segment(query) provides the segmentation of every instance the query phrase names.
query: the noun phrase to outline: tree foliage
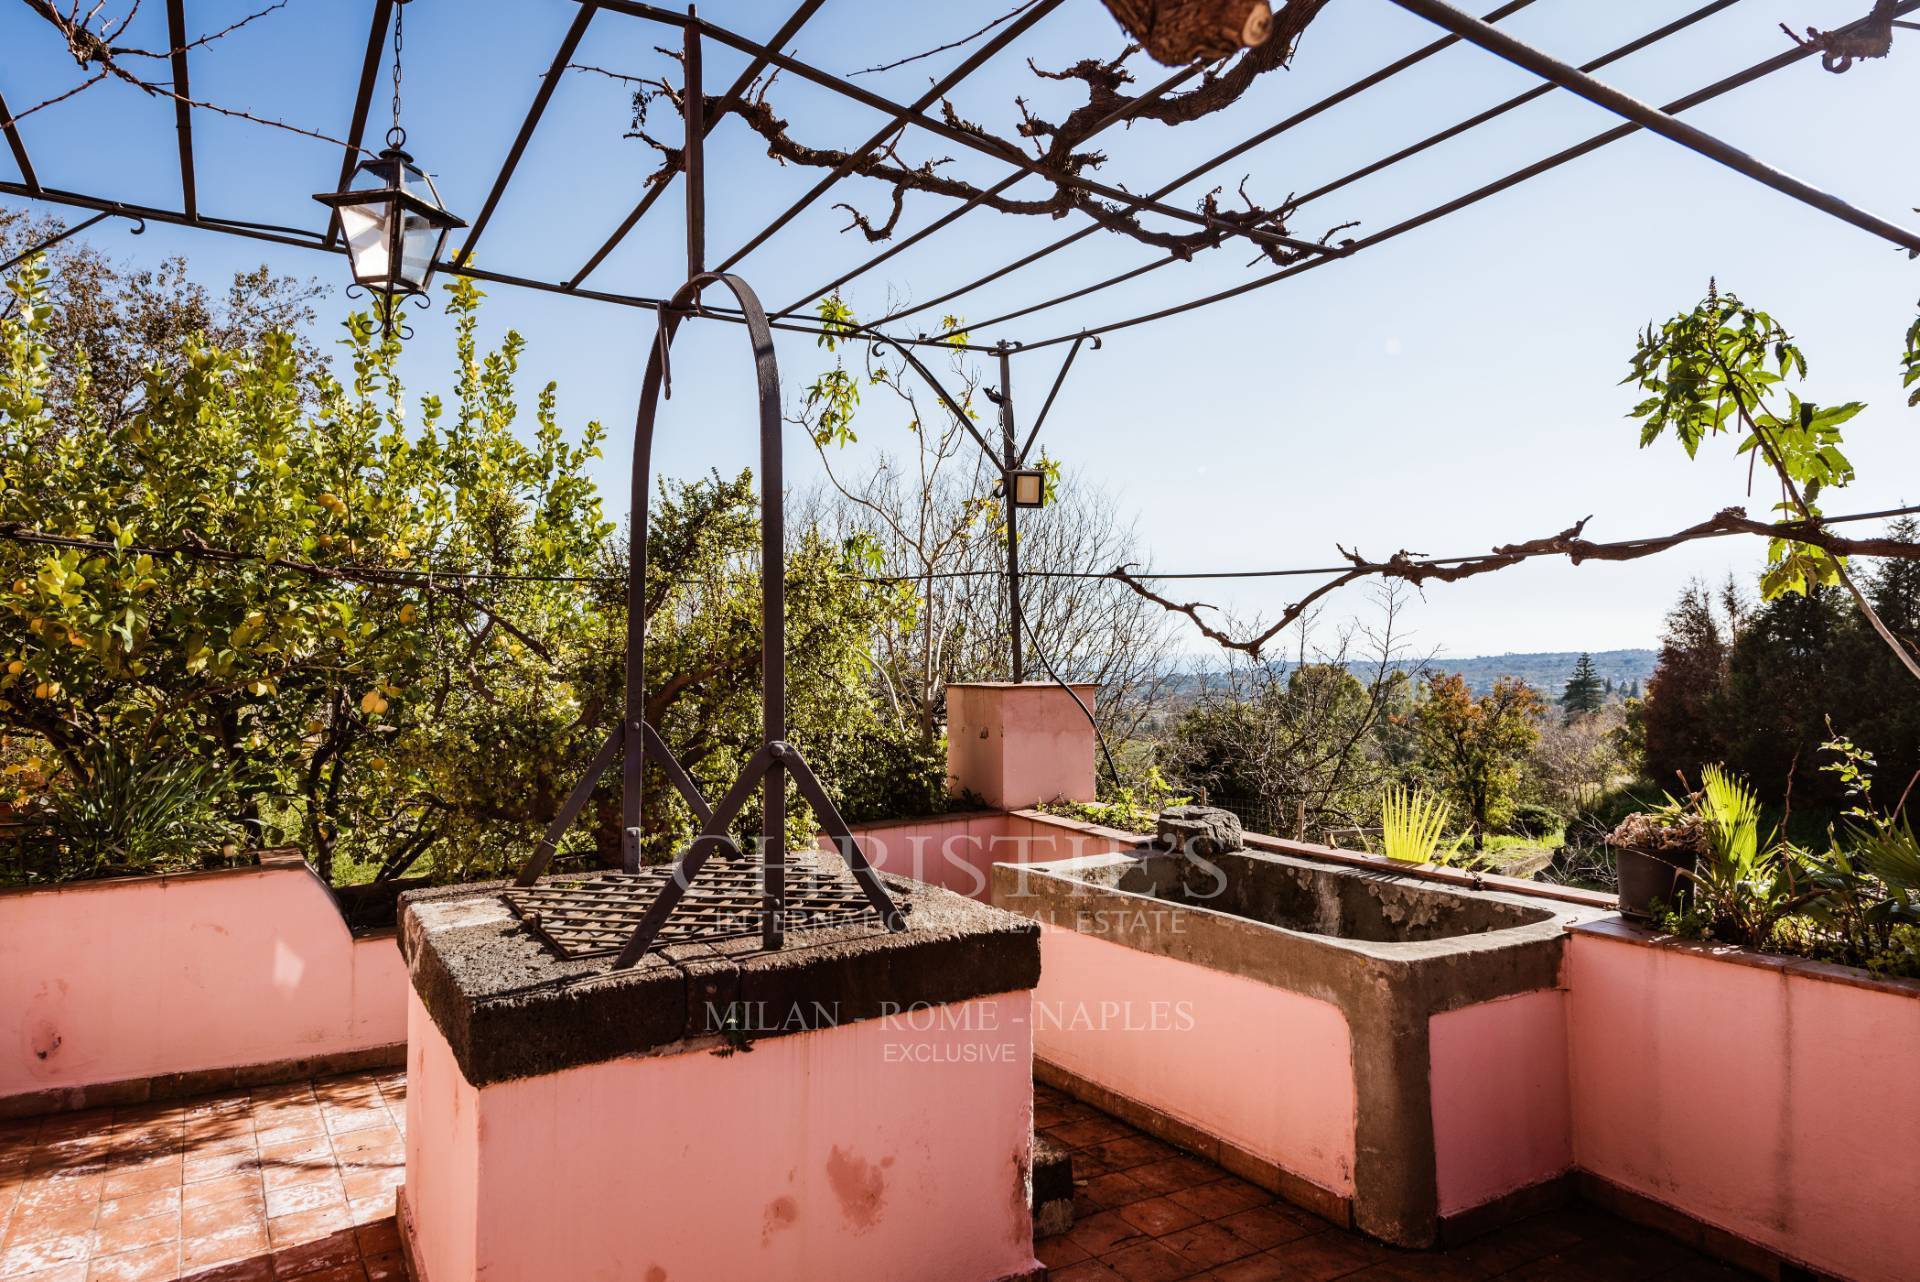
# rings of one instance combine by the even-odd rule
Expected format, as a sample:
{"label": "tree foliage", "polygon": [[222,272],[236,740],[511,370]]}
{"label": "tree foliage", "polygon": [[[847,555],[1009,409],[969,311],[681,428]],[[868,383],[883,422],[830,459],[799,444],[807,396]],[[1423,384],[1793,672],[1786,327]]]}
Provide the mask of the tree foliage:
{"label": "tree foliage", "polygon": [[1483,848],[1486,834],[1504,823],[1518,795],[1520,767],[1537,741],[1546,706],[1531,686],[1510,677],[1497,680],[1488,694],[1475,699],[1460,675],[1435,673],[1427,677],[1422,698],[1412,712],[1412,725],[1420,742],[1421,762],[1472,822],[1475,850]]}
{"label": "tree foliage", "polygon": [[[569,442],[550,383],[522,410],[518,334],[482,348],[479,289],[462,279],[446,289],[456,340],[451,394],[409,397],[398,376],[401,341],[380,336],[365,313],[349,316],[331,364],[275,325],[208,329],[196,307],[147,306],[124,278],[50,282],[46,263],[32,260],[12,276],[13,305],[0,327],[0,699],[13,807],[30,812],[101,781],[108,745],[122,744],[197,776],[253,841],[298,840],[323,874],[343,880],[397,874],[424,857],[444,877],[494,873],[523,857],[617,717],[623,668],[625,562],[586,470],[602,439],[597,423]],[[664,484],[650,524],[648,713],[709,796],[723,790],[759,733],[758,514],[751,476]],[[802,527],[789,554],[790,730],[833,788],[846,780],[854,812],[882,803],[897,756],[877,748],[866,641],[896,607],[890,594],[860,581],[857,554]],[[158,318],[137,390],[94,378],[95,361],[149,310]],[[648,845],[663,852],[688,833],[690,818],[659,776],[649,776]],[[588,811],[588,858],[618,852],[618,782],[607,782]],[[99,322],[79,326],[63,309],[71,299]],[[795,839],[807,838],[808,813],[794,806]]]}
{"label": "tree foliage", "polygon": [[[1675,790],[1682,776],[1696,787],[1702,765],[1720,761],[1751,779],[1766,797],[1791,798],[1793,808],[1811,816],[1834,809],[1845,799],[1840,781],[1815,767],[1834,728],[1878,759],[1884,776],[1900,788],[1920,770],[1920,703],[1911,694],[1911,678],[1839,588],[1826,588],[1751,605],[1731,584],[1715,596],[1698,583],[1688,586],[1672,611],[1643,708],[1647,773],[1657,784]],[[1862,588],[1887,626],[1905,637],[1920,638],[1920,564],[1886,559],[1861,572]],[[1920,538],[1920,526],[1909,519],[1894,524],[1894,537]]]}

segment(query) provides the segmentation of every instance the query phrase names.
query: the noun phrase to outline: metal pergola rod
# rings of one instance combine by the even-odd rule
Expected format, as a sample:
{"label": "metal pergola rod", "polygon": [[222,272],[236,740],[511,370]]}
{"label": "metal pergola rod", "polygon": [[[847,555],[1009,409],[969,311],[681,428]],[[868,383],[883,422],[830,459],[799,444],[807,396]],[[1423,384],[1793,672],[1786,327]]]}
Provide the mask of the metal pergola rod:
{"label": "metal pergola rod", "polygon": [[[181,212],[0,179],[0,194],[87,210],[100,211],[324,253],[345,255],[345,246],[327,243],[312,230],[205,217],[193,219]],[[458,266],[445,260],[435,263],[435,270],[493,283],[656,312],[667,302],[659,298],[587,289],[573,289],[565,285],[471,266]],[[997,347],[930,338],[878,335],[898,347],[925,347],[990,354],[997,354]],[[820,325],[786,321],[773,323],[774,329],[815,336],[847,337],[843,329],[830,330]],[[686,315],[742,324],[744,318],[733,310],[702,303],[697,309],[686,309]]]}
{"label": "metal pergola rod", "polygon": [[[1489,122],[1510,111],[1557,90],[1559,86],[1543,83],[1377,160],[1293,198],[1297,208]],[[984,330],[1117,286],[1182,260],[1171,254],[1084,287],[968,325],[970,331]],[[1581,70],[1594,71],[1650,46],[1739,2],[1735,0],[1714,1],[1583,64]],[[1459,38],[1447,35],[1441,44],[1459,43]],[[897,320],[907,313],[900,313],[885,319]]]}
{"label": "metal pergola rod", "polygon": [[[1353,249],[1357,252],[1395,238],[1465,208],[1636,133],[1643,127],[1631,120],[1357,241]],[[1073,341],[1086,333],[1104,334],[1166,318],[1243,295],[1320,266],[1325,260],[1307,261],[1203,297],[1119,321],[1026,344],[1022,350],[1029,351]],[[1685,111],[1779,71],[1819,52],[1813,45],[1798,45],[1666,104],[1663,110],[1671,114]],[[1900,17],[1920,9],[1920,0],[1903,0],[1894,7]],[[1164,264],[1154,263],[1144,271]]]}
{"label": "metal pergola rod", "polygon": [[486,229],[565,70],[586,32],[598,7],[588,0],[582,5],[562,40],[525,116],[498,174],[455,259],[456,264],[464,265],[470,258]]}
{"label": "metal pergola rod", "polygon": [[1920,257],[1920,233],[1903,228],[1788,174],[1710,134],[1613,87],[1548,54],[1440,0],[1392,0],[1396,4],[1529,71],[1666,138],[1821,211],[1894,242]]}
{"label": "metal pergola rod", "polygon": [[[1054,173],[1023,152],[902,105],[833,74],[811,66],[709,22],[635,0],[576,0],[639,18],[679,26],[697,22],[702,34],[745,53],[766,56],[769,64],[830,89],[846,97],[963,146],[1056,183],[1122,204],[1132,205],[1140,199],[1135,193],[1082,177]],[[1261,242],[1317,254],[1338,255],[1341,250],[1255,228],[1236,226],[1194,211],[1152,202],[1137,207],[1177,220]],[[1050,9],[1052,4],[1044,0],[1036,9]]]}
{"label": "metal pergola rod", "polygon": [[[617,248],[663,194],[673,175],[668,174],[649,187],[630,213],[580,270],[567,283],[570,288],[577,287]],[[725,94],[713,113],[707,115],[702,124],[702,136],[710,135],[720,120],[726,116],[768,64],[766,54],[757,54]],[[771,48],[780,48],[790,41],[823,4],[825,0],[803,0],[769,42]]]}
{"label": "metal pergola rod", "polygon": [[25,185],[36,192],[40,186],[28,153],[3,94],[0,94],[0,121],[4,121],[4,134]]}
{"label": "metal pergola rod", "polygon": [[[373,89],[379,72],[381,56],[390,22],[394,0],[375,0],[363,62],[339,177],[335,190],[347,189],[357,163],[370,109]],[[336,243],[340,224],[336,213],[330,216],[324,244],[330,249]]]}
{"label": "metal pergola rod", "polygon": [[189,75],[184,0],[167,0],[167,11],[174,111],[182,192],[182,208],[190,218],[197,219],[198,213],[191,115],[192,109],[188,101],[191,94]]}
{"label": "metal pergola rod", "polygon": [[[1144,199],[1161,199],[1217,167],[1264,143],[1461,42],[1461,37],[1450,35],[1419,48],[1276,122],[1151,191]],[[901,319],[954,300],[1079,242],[1108,225],[1108,219],[1101,219],[949,292],[888,314],[884,320]],[[1512,0],[1488,15],[1495,21],[1529,6],[1536,0]],[[1122,214],[1134,211],[1131,200]]]}

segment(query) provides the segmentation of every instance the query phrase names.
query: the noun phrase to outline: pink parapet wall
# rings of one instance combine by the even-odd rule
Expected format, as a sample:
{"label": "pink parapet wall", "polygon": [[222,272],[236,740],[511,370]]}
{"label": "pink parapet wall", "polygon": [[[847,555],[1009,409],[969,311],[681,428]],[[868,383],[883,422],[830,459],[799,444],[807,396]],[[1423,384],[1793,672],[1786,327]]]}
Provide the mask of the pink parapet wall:
{"label": "pink parapet wall", "polygon": [[1429,1054],[1438,1208],[1444,1218],[1563,1175],[1572,1165],[1565,991],[1550,988],[1436,1013],[1429,1021]]}
{"label": "pink parapet wall", "polygon": [[1032,1119],[1030,996],[1019,991],[759,1041],[749,1052],[718,1056],[709,1048],[622,1058],[475,1089],[463,1078],[449,1046],[417,997],[410,997],[406,1221],[417,1282],[625,1279],[676,1282],[816,1282],[832,1278],[965,1282],[1037,1277],[1027,1196]]}
{"label": "pink parapet wall", "polygon": [[1035,992],[1035,1052],[1037,1059],[1187,1124],[1342,1199],[1354,1194],[1355,1096],[1352,1050],[1346,1020],[1337,1006],[1244,977],[1141,951],[1043,922],[1041,981]]}
{"label": "pink parapet wall", "polygon": [[946,686],[949,787],[956,794],[972,793],[993,809],[1015,810],[1057,800],[1090,801],[1095,797],[1095,738],[1093,729],[1074,696],[1092,710],[1098,687],[1090,684],[1073,684],[1073,692],[1053,683],[956,683]]}
{"label": "pink parapet wall", "polygon": [[1861,971],[1668,942],[1612,921],[1575,929],[1570,938],[1573,1160],[1586,1172],[1814,1268],[1861,1282],[1908,1282],[1920,1269],[1920,1154],[1920,983],[1872,980]]}
{"label": "pink parapet wall", "polygon": [[[972,812],[857,827],[853,830],[869,860],[883,872],[932,884],[981,902],[989,902],[992,866],[1004,863],[1026,864],[1110,853],[1131,848],[1139,838],[1117,830],[1037,813]],[[833,841],[823,836],[819,843],[823,850],[834,850]]]}
{"label": "pink parapet wall", "polygon": [[115,879],[0,893],[0,1100],[209,1070],[302,1061],[396,1045],[405,1039],[406,970],[390,933],[355,941],[325,887],[296,853],[268,852],[261,867],[156,877]]}

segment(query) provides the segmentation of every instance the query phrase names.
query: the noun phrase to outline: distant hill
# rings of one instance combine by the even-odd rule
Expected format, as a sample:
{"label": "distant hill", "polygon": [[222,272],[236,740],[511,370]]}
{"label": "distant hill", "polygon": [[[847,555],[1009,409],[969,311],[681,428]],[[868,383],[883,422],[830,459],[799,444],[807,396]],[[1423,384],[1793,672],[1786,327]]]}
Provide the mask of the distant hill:
{"label": "distant hill", "polygon": [[[1427,666],[1437,671],[1459,673],[1476,693],[1485,693],[1500,676],[1516,676],[1549,696],[1558,697],[1579,658],[1579,652],[1534,652],[1452,659],[1440,657]],[[1642,691],[1655,666],[1657,652],[1652,649],[1627,649],[1591,652],[1599,677],[1611,680],[1616,690],[1638,683]]]}
{"label": "distant hill", "polygon": [[[1401,666],[1411,670],[1418,668],[1461,675],[1475,694],[1485,694],[1500,677],[1517,677],[1543,693],[1550,700],[1558,698],[1581,653],[1569,652],[1537,652],[1456,658],[1441,656],[1423,665],[1409,662]],[[1596,671],[1603,680],[1610,679],[1616,691],[1625,691],[1637,684],[1642,693],[1655,667],[1657,652],[1650,648],[1599,651],[1591,652]],[[1206,680],[1200,673],[1183,673],[1176,686],[1182,694],[1198,694]],[[1365,669],[1371,665],[1354,663],[1355,669]]]}

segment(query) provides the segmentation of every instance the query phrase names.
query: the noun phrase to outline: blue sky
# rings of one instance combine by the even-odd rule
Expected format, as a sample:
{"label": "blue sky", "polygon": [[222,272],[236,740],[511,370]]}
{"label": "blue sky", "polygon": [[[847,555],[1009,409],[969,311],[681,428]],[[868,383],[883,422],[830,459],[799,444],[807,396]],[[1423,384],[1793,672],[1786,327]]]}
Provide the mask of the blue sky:
{"label": "blue sky", "polygon": [[[1690,465],[1672,444],[1640,452],[1619,386],[1637,327],[1695,301],[1711,275],[1783,318],[1810,353],[1814,399],[1871,403],[1847,430],[1861,481],[1829,499],[1832,512],[1894,506],[1920,495],[1920,412],[1905,409],[1895,359],[1920,292],[1920,267],[1890,247],[1659,139],[1640,135],[1379,248],[1215,307],[1117,334],[1079,360],[1044,435],[1071,482],[1103,486],[1137,514],[1154,567],[1169,570],[1328,564],[1335,546],[1456,554],[1553,532],[1590,513],[1594,538],[1676,530],[1745,497],[1746,468],[1723,446]],[[475,214],[576,5],[570,0],[415,0],[408,9],[405,117],[413,149],[456,212]],[[1920,104],[1920,33],[1903,32],[1890,59],[1831,76],[1810,60],[1689,114],[1688,120],[1884,216],[1920,226],[1913,119]],[[1536,563],[1458,585],[1434,585],[1411,611],[1419,645],[1455,654],[1649,645],[1683,581],[1756,569],[1761,545],[1722,539],[1628,565]],[[562,85],[476,260],[502,272],[569,276],[632,206],[655,159],[626,139],[627,93],[610,79],[574,73]],[[1258,149],[1168,200],[1190,206],[1214,183],[1239,183],[1264,202],[1313,187],[1532,85],[1528,75],[1461,45]],[[1440,34],[1385,0],[1334,0],[1309,30],[1292,70],[1267,76],[1229,112],[1173,130],[1149,123],[1103,135],[1106,180],[1142,190]],[[292,0],[194,59],[194,95],[340,135],[349,115],[371,0]],[[527,336],[526,386],[557,379],[567,422],[601,418],[614,430],[601,478],[623,512],[629,429],[652,320],[632,310],[496,286],[484,324]],[[1296,233],[1356,218],[1364,235],[1612,125],[1613,117],[1559,92],[1301,210]],[[169,105],[106,83],[21,122],[43,183],[167,207],[180,199]],[[195,121],[202,210],[221,216],[321,226],[311,194],[335,185],[339,148],[199,112]],[[745,466],[753,456],[749,360],[734,326],[697,326],[675,344],[675,391],[656,465],[674,475]],[[1643,98],[1667,101],[1781,49],[1780,24],[1836,26],[1864,13],[1868,0],[1747,0],[1601,75]],[[847,290],[858,313],[940,293],[1080,225],[975,212]],[[1118,49],[1119,35],[1097,0],[1069,0],[962,88],[955,106],[988,127],[1009,130],[1016,93],[1058,116],[1077,99],[1027,71]],[[1002,7],[831,0],[790,48],[824,69],[849,72],[964,35]],[[709,245],[718,259],[815,182],[818,172],[778,168],[736,120],[710,140]],[[1260,271],[1235,246],[979,336],[1035,341],[1222,288]],[[753,253],[740,268],[772,304],[784,306],[873,252],[826,200]],[[1577,63],[1694,8],[1687,0],[1540,1],[1502,25]],[[183,253],[209,282],[252,265],[343,283],[344,265],[325,256],[159,225],[137,240],[106,223],[89,235],[136,263]],[[989,317],[1148,261],[1156,250],[1103,234],[955,303],[965,316]],[[72,86],[76,70],[48,28],[18,4],[0,9],[0,89],[16,110]],[[675,287],[684,262],[678,189],[591,279],[598,287],[658,295]],[[878,128],[874,113],[783,75],[771,99],[804,141],[846,146]],[[629,72],[658,73],[666,30],[602,13],[576,60]],[[1182,592],[1250,615],[1277,610],[1301,580],[1193,585]],[[420,317],[410,363],[419,390],[445,387],[449,330],[439,312]],[[790,5],[756,0],[706,5],[704,15],[753,35],[771,35]],[[861,80],[896,101],[913,97],[965,49]],[[1053,378],[1060,347],[1016,360],[1016,390],[1030,414]],[[790,395],[823,364],[810,338],[789,336],[779,350]],[[189,0],[189,27],[212,29],[250,12],[253,0]],[[955,156],[954,173],[999,177],[984,159],[915,135],[906,156]],[[164,7],[148,0],[126,43],[164,47]],[[900,425],[878,412],[860,424],[863,450],[901,443]],[[885,189],[854,180],[833,195],[882,214]],[[946,212],[946,201],[914,196],[902,232]],[[788,474],[805,485],[818,467],[796,433]],[[744,59],[711,50],[708,80],[724,87]],[[1358,587],[1331,603],[1329,621],[1366,607]]]}

